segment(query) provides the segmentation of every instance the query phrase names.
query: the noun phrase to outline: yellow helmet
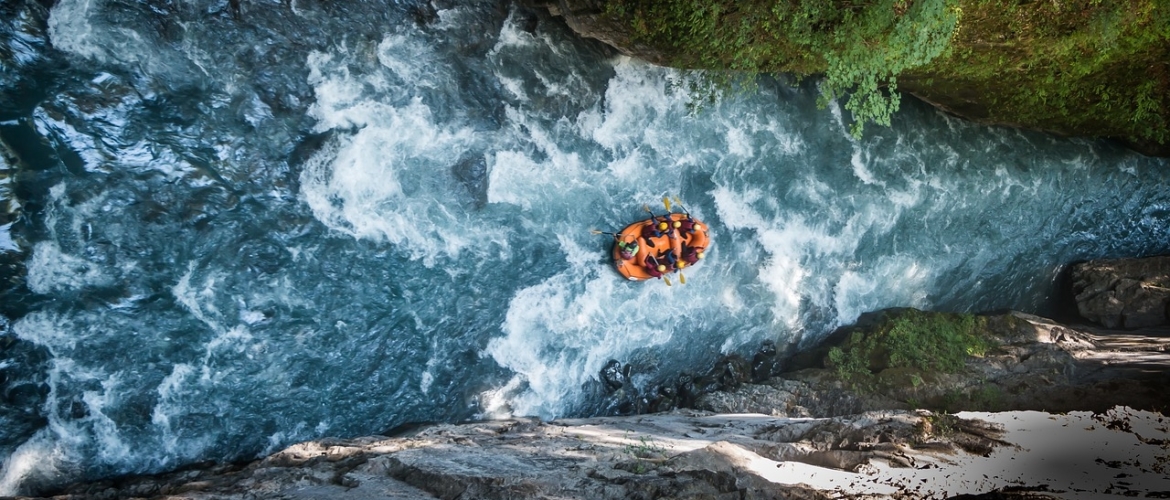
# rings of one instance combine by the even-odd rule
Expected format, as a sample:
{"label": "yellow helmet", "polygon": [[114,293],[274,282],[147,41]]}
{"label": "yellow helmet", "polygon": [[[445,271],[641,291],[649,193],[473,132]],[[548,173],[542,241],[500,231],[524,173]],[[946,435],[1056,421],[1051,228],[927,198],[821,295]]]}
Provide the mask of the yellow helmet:
{"label": "yellow helmet", "polygon": [[677,264],[680,269],[685,268],[687,264],[686,263],[685,261],[681,261]]}
{"label": "yellow helmet", "polygon": [[674,221],[673,223],[673,227],[676,228],[682,227],[681,226],[681,222],[679,221]]}
{"label": "yellow helmet", "polygon": [[657,270],[660,272],[665,272],[666,270],[666,266],[661,264],[660,264],[657,266]]}
{"label": "yellow helmet", "polygon": [[667,229],[668,226],[666,222],[660,222],[657,227],[658,227],[659,230],[663,230]]}
{"label": "yellow helmet", "polygon": [[699,259],[703,259],[705,255],[705,252],[703,251],[699,251],[698,253],[697,251],[697,256]]}
{"label": "yellow helmet", "polygon": [[694,227],[697,230],[703,230],[703,228],[701,224],[695,224]]}

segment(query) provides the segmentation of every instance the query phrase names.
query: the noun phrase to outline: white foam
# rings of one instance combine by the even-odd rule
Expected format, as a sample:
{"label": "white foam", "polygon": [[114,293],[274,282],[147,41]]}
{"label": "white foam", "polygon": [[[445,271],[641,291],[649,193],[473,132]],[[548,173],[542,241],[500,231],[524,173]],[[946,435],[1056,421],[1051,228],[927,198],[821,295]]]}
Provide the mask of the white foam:
{"label": "white foam", "polygon": [[405,34],[392,34],[385,37],[380,43],[377,50],[378,61],[401,79],[419,86],[434,87],[436,82],[431,79],[444,72],[433,67],[438,61],[430,46],[420,42],[417,38],[417,33],[412,33],[416,36],[409,36]]}
{"label": "white foam", "polygon": [[132,26],[124,25],[111,26],[97,25],[90,19],[103,8],[97,0],[63,0],[53,5],[48,22],[48,34],[55,48],[106,64],[121,64],[139,68],[151,74],[164,70],[168,65],[167,56],[154,46],[153,41],[144,39]]}
{"label": "white foam", "polygon": [[536,45],[536,41],[532,35],[522,29],[517,23],[514,8],[505,21],[499,34],[496,43],[488,54],[490,58],[496,58],[500,56],[501,52],[507,49],[518,48],[528,48]]}
{"label": "white foam", "polygon": [[10,251],[15,252],[20,251],[19,244],[18,246],[11,236],[11,228],[14,223],[9,223],[4,225],[0,226],[0,251]]}
{"label": "white foam", "polygon": [[92,0],[63,0],[53,5],[48,22],[49,35],[55,48],[85,57],[103,60],[106,56],[106,52],[102,46],[101,41],[89,20],[91,10],[96,2]]}
{"label": "white foam", "polygon": [[880,258],[878,264],[863,272],[849,271],[842,273],[833,289],[834,305],[838,325],[853,323],[863,313],[883,308],[888,305],[928,309],[932,306],[925,290],[935,277],[926,266],[920,264],[914,258],[906,256],[891,256]]}
{"label": "white foam", "polygon": [[656,127],[650,126],[663,117],[675,117],[685,120],[688,95],[680,90],[672,94],[666,92],[667,77],[678,75],[676,71],[657,67],[624,56],[616,59],[614,67],[615,75],[610,81],[606,91],[604,120],[589,134],[597,144],[616,153],[624,153],[632,151],[643,145],[659,144],[665,139],[653,137],[669,131],[674,127]]}
{"label": "white foam", "polygon": [[753,148],[752,143],[746,132],[742,128],[736,127],[729,127],[726,133],[727,150],[729,154],[742,157],[749,157],[753,156]]}
{"label": "white foam", "polygon": [[41,429],[30,438],[15,449],[0,465],[0,496],[16,496],[22,494],[21,486],[29,477],[34,475],[51,476],[59,473],[58,466],[63,457],[63,451],[53,437],[52,433],[46,429]]}
{"label": "white foam", "polygon": [[[657,286],[632,288],[620,277],[601,275],[595,252],[586,250],[567,236],[558,235],[558,239],[566,254],[566,269],[538,284],[518,291],[510,301],[503,329],[505,336],[491,340],[483,352],[502,366],[516,372],[519,376],[509,384],[525,388],[508,398],[507,405],[516,415],[536,415],[551,419],[576,402],[583,384],[596,378],[602,367],[611,359],[625,357],[635,349],[664,344],[672,338],[671,324],[679,313],[686,317],[687,312],[665,307],[646,307],[647,303],[667,302],[664,289]],[[505,405],[497,401],[491,405],[497,411]],[[484,400],[493,401],[492,396],[485,395]],[[498,398],[501,392],[492,392]]]}
{"label": "white foam", "polygon": [[[118,389],[121,383],[121,373],[108,374],[102,369],[74,361],[75,350],[86,348],[85,339],[106,333],[68,318],[39,311],[28,314],[12,326],[18,338],[46,348],[52,354],[47,371],[48,394],[42,412],[48,418],[47,426],[38,431],[5,460],[0,475],[0,495],[18,494],[23,484],[36,478],[59,480],[82,467],[82,456],[87,448],[96,448],[97,455],[110,463],[123,462],[131,458],[131,449],[121,437],[121,430],[102,410],[118,403]],[[80,400],[86,407],[86,416],[76,419],[69,417],[74,395],[62,394],[62,388],[90,386],[97,381],[102,389],[82,391]]]}
{"label": "white foam", "polygon": [[263,321],[267,318],[264,313],[258,311],[246,310],[240,310],[240,321],[250,325]]}
{"label": "white foam", "polygon": [[64,253],[54,241],[45,241],[35,244],[32,258],[28,264],[28,285],[35,293],[46,294],[54,291],[75,290],[90,286],[98,286],[106,284],[111,280],[99,267],[83,259]]}
{"label": "white foam", "polygon": [[217,278],[214,274],[206,278],[204,286],[200,289],[196,290],[191,283],[197,265],[197,261],[191,261],[188,265],[188,270],[172,288],[172,293],[178,302],[186,308],[191,314],[209,327],[212,331],[221,332],[226,329],[212,317],[218,314],[218,310],[211,300],[215,295],[214,288]]}
{"label": "white foam", "polygon": [[369,75],[356,75],[348,69],[350,59],[317,52],[309,57],[310,79],[318,99],[309,112],[317,120],[316,131],[338,130],[337,136],[306,162],[302,175],[302,195],[316,217],[331,228],[358,238],[389,242],[430,267],[441,257],[454,257],[470,249],[482,252],[507,249],[506,232],[480,220],[463,208],[467,196],[454,181],[449,169],[479,140],[471,129],[459,123],[439,123],[419,95],[398,106],[384,102],[384,93],[407,95],[419,90],[417,79],[402,83],[403,88],[390,88],[384,71],[411,73],[411,69],[401,64],[423,65],[432,73],[447,71],[430,59],[408,60],[418,54],[395,52],[399,46],[414,46],[411,40],[394,35],[378,49],[380,65],[391,69],[369,68]]}
{"label": "white foam", "polygon": [[[945,259],[926,267],[911,257],[880,257],[862,267],[852,260],[862,238],[867,235],[883,234],[894,228],[902,209],[917,202],[920,196],[914,189],[912,195],[894,194],[905,199],[890,206],[875,206],[860,212],[842,211],[838,220],[826,219],[808,222],[803,214],[780,210],[776,215],[765,217],[757,207],[776,209],[770,197],[758,189],[719,186],[712,193],[717,210],[728,229],[750,231],[759,246],[739,245],[742,255],[734,258],[758,260],[758,279],[773,295],[772,311],[776,321],[791,331],[799,333],[805,326],[804,309],[809,306],[834,313],[834,323],[821,327],[830,329],[853,321],[862,312],[876,308],[895,306],[927,307],[925,292],[936,270],[948,263]],[[813,178],[796,184],[796,192],[813,200],[828,201],[825,185]]]}

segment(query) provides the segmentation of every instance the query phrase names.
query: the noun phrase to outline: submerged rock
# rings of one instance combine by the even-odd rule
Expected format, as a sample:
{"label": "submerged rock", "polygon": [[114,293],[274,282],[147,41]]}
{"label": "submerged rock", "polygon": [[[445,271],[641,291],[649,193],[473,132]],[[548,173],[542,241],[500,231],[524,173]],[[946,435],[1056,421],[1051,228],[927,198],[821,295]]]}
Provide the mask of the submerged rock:
{"label": "submerged rock", "polygon": [[482,208],[487,202],[489,175],[486,159],[481,155],[463,157],[451,169],[452,174],[467,191],[476,208]]}

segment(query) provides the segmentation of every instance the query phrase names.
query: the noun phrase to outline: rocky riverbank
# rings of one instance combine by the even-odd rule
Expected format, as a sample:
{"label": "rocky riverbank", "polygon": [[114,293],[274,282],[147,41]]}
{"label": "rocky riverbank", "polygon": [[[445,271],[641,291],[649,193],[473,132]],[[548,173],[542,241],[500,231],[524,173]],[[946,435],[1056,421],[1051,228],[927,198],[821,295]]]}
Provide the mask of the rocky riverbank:
{"label": "rocky riverbank", "polygon": [[1104,414],[1080,413],[1054,415],[1033,412],[945,415],[926,412],[872,412],[827,419],[793,419],[754,415],[722,415],[690,411],[631,417],[580,419],[545,422],[524,419],[457,425],[434,425],[405,436],[316,441],[299,444],[250,464],[202,468],[152,477],[82,485],[56,498],[184,498],[188,499],[319,498],[370,499],[702,498],[712,499],[937,498],[993,492],[984,498],[1103,498],[1112,494],[1130,496],[1170,491],[1165,451],[1158,443],[1168,435],[1160,414],[1119,409]]}

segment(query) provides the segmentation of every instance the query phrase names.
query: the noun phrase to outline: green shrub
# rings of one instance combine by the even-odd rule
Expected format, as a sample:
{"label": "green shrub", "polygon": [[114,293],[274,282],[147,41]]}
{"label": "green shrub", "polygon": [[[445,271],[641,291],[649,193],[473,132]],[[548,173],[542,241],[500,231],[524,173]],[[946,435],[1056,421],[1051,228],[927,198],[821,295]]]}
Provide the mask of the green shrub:
{"label": "green shrub", "polygon": [[[887,369],[913,369],[925,374],[936,372],[954,373],[961,370],[969,356],[981,357],[996,344],[980,334],[982,319],[969,314],[930,313],[911,309],[891,315],[870,329],[853,332],[845,342],[830,349],[826,358],[826,365],[834,370],[841,379],[863,384],[871,383],[875,375]],[[911,379],[916,375],[922,381],[922,375],[912,374]]]}

